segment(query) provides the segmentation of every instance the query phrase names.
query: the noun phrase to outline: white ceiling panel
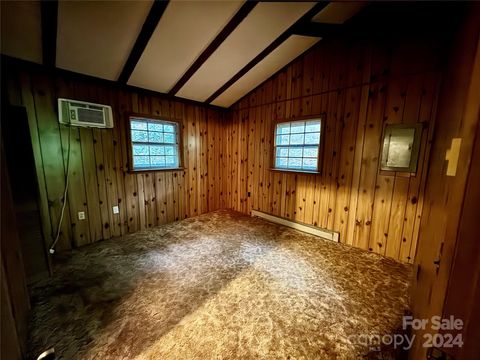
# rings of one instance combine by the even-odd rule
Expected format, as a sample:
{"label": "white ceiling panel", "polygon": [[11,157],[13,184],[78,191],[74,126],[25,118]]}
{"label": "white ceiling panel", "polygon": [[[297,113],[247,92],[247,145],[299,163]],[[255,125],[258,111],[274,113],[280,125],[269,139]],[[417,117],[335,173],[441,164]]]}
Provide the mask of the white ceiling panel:
{"label": "white ceiling panel", "polygon": [[342,1],[340,2],[332,2],[329,4],[316,15],[312,19],[312,21],[321,23],[338,24],[342,24],[346,21],[352,17],[362,9],[368,2],[352,1]]}
{"label": "white ceiling panel", "polygon": [[1,1],[1,52],[6,55],[38,63],[42,63],[41,28],[40,1]]}
{"label": "white ceiling panel", "polygon": [[316,3],[308,2],[260,2],[199,69],[179,91],[176,95],[182,97],[199,101],[204,101],[232,77],[287,29]]}
{"label": "white ceiling panel", "polygon": [[233,16],[243,3],[242,1],[173,1],[169,4],[129,80],[128,84],[165,93],[168,92]]}
{"label": "white ceiling panel", "polygon": [[320,40],[320,38],[309,37],[305,36],[293,35],[283,43],[236,82],[212,102],[212,104],[224,107],[228,107],[234,103],[271,76],[276,72],[293,60]]}
{"label": "white ceiling panel", "polygon": [[59,1],[57,39],[57,58],[56,63],[57,67],[110,80],[116,80],[121,72],[152,5],[152,0],[146,1]]}

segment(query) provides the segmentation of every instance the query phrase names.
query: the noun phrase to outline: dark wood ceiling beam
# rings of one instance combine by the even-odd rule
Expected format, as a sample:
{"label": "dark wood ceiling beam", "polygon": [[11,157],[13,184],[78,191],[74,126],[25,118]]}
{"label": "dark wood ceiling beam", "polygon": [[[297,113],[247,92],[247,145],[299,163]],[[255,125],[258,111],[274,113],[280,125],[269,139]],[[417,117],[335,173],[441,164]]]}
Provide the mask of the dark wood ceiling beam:
{"label": "dark wood ceiling beam", "polygon": [[223,42],[237,27],[253,9],[257,5],[258,1],[246,1],[228,23],[197,59],[179,80],[172,88],[169,92],[169,95],[175,95],[188,81],[195,73],[207,60],[217,49]]}
{"label": "dark wood ceiling beam", "polygon": [[329,4],[329,2],[320,2],[315,5],[308,11],[298,20],[278,37],[268,46],[259,54],[246,65],[221,87],[210,96],[205,102],[210,103],[223,93],[225,91],[256,65],[266,57],[280,45],[292,35],[294,30],[299,28],[300,24],[308,22],[319,12]]}
{"label": "dark wood ceiling beam", "polygon": [[54,68],[56,64],[56,56],[57,34],[58,12],[58,1],[54,0],[50,1],[44,0],[41,3],[41,18],[42,40],[42,50],[43,64],[48,67]]}
{"label": "dark wood ceiling beam", "polygon": [[118,82],[125,84],[127,83],[147,45],[161,18],[170,1],[155,0],[145,21],[133,47],[128,58],[118,79]]}
{"label": "dark wood ceiling beam", "polygon": [[80,82],[86,82],[103,86],[108,88],[125,91],[136,92],[140,95],[144,95],[160,97],[164,99],[197,106],[206,106],[213,109],[220,110],[225,110],[225,108],[213,105],[206,104],[203,102],[172,96],[156,91],[120,83],[117,81],[109,80],[68,70],[57,68],[47,68],[43,65],[26,60],[22,60],[18,58],[14,58],[0,53],[0,63],[2,66],[2,70],[7,69],[15,69],[15,71],[26,70],[38,73],[44,73],[54,77],[62,77]]}

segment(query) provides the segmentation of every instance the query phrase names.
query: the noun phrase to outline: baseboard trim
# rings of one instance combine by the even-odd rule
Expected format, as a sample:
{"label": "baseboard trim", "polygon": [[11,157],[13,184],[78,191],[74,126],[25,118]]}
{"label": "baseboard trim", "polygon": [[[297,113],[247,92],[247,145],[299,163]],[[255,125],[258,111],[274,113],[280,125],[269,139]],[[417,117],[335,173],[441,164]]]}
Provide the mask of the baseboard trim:
{"label": "baseboard trim", "polygon": [[251,210],[251,216],[259,217],[268,221],[282,225],[304,232],[317,236],[330,241],[339,242],[339,233],[325,229],[289,220],[259,211],[255,210]]}

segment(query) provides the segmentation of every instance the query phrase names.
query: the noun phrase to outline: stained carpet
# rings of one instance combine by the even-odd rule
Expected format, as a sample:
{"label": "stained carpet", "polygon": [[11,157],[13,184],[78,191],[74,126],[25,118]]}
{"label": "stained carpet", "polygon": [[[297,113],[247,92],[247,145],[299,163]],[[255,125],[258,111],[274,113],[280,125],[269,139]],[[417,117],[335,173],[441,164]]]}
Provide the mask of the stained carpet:
{"label": "stained carpet", "polygon": [[55,275],[32,287],[32,314],[30,324],[29,354],[32,358],[48,347],[55,346],[58,359],[358,359],[372,354],[369,348],[352,340],[351,334],[390,334],[401,325],[401,318],[408,306],[409,267],[380,256],[227,210],[222,210],[118,238],[97,243],[65,254],[55,260]]}

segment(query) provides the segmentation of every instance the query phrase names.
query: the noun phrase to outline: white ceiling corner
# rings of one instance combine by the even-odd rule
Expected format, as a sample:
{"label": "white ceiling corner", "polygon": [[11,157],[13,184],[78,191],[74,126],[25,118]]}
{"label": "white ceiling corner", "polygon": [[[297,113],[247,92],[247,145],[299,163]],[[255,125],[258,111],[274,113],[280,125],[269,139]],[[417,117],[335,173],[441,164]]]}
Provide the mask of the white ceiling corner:
{"label": "white ceiling corner", "polygon": [[[56,67],[109,80],[117,80],[129,56],[154,0],[127,1],[60,1],[58,7],[57,50]],[[191,1],[171,0],[129,79],[128,84],[166,94],[185,73],[211,42],[222,30],[243,4],[244,0],[226,1]],[[316,4],[311,2],[260,2],[254,8],[179,91],[177,95],[191,100],[204,101],[228,81],[304,14]],[[1,49],[3,54],[42,64],[41,10],[39,0],[27,1],[1,1]],[[211,103],[215,105],[227,107],[234,103],[317,42],[320,38],[292,35]]]}
{"label": "white ceiling corner", "polygon": [[292,35],[284,42],[243,76],[212,102],[213,105],[225,107],[229,107],[259,85],[286,65],[304,52],[320,40],[320,38],[296,35]]}
{"label": "white ceiling corner", "polygon": [[167,7],[160,21],[130,78],[128,84],[164,93],[169,91],[234,15],[243,3],[242,1],[171,1]]}
{"label": "white ceiling corner", "polygon": [[199,101],[204,101],[268,46],[303,15],[316,4],[311,2],[262,2],[257,5],[188,81],[177,93],[178,96]]}

